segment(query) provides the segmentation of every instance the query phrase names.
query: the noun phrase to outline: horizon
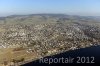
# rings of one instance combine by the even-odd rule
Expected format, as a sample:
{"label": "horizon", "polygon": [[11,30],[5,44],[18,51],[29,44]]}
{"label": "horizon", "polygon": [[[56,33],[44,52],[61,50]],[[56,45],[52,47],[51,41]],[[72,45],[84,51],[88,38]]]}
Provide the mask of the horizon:
{"label": "horizon", "polygon": [[100,17],[100,16],[96,15],[82,15],[74,14],[70,14],[58,13],[33,13],[29,14],[13,14],[4,16],[0,16],[1,19],[3,17],[4,18],[12,16],[23,16],[36,15],[41,15],[45,14],[49,15],[50,14],[57,15],[61,14],[59,15],[64,15],[75,16],[88,17]]}
{"label": "horizon", "polygon": [[100,17],[100,16],[93,15],[95,16],[91,15],[81,15],[73,14],[69,14],[57,13],[34,13],[30,14],[13,14],[4,16],[0,16],[0,18],[4,18],[12,16],[24,16],[35,15],[39,14],[39,15],[43,14],[47,14],[48,15],[50,14],[57,15],[55,14],[60,15],[58,14],[64,15],[75,16],[88,17]]}
{"label": "horizon", "polygon": [[53,14],[51,13],[56,14],[64,14],[73,15],[88,16],[100,16],[100,7],[99,9],[100,4],[100,0],[8,0],[10,1],[6,0],[0,0],[0,17],[3,17],[13,15],[21,15],[36,14],[43,14],[41,13],[45,14],[43,13],[49,14],[49,13]]}

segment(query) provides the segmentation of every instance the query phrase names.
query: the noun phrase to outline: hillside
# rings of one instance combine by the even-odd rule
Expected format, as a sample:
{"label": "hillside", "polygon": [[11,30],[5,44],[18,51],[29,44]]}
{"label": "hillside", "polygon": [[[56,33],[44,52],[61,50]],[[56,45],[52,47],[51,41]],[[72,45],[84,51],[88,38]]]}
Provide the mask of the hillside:
{"label": "hillside", "polygon": [[[59,14],[34,14],[30,15],[14,15],[6,17],[0,18],[0,52],[0,63],[2,64],[5,62],[3,61],[12,62],[12,60],[20,59],[24,58],[24,61],[31,60],[33,59],[34,60],[38,58],[39,58],[52,55],[61,53],[67,51],[72,50],[89,47],[92,46],[96,46],[100,44],[100,21],[95,19],[95,18],[87,16],[88,17],[84,16],[69,15]],[[18,58],[15,58],[16,56],[17,53]],[[7,54],[7,56],[6,57],[3,55]],[[20,62],[22,61],[17,61]],[[14,63],[16,63],[15,61]]]}

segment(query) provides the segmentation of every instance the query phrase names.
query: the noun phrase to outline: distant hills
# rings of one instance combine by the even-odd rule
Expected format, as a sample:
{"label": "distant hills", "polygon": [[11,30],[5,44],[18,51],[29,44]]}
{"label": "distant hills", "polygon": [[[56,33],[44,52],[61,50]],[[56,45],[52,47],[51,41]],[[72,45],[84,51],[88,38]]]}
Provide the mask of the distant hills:
{"label": "distant hills", "polygon": [[8,22],[11,20],[11,24],[13,21],[15,23],[17,19],[17,24],[19,22],[23,22],[28,21],[29,23],[32,22],[33,24],[33,20],[35,22],[51,22],[49,21],[56,22],[60,22],[58,21],[63,22],[100,22],[100,17],[98,16],[83,16],[73,15],[59,14],[31,14],[27,15],[12,15],[5,17],[0,17],[0,21],[4,21],[4,19],[7,23]]}

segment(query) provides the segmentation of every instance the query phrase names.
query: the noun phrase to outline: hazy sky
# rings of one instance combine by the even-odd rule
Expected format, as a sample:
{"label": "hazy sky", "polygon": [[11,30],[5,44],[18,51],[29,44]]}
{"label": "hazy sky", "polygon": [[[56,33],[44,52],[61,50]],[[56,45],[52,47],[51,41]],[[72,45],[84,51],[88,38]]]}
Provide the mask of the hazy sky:
{"label": "hazy sky", "polygon": [[100,16],[100,0],[0,0],[0,16],[3,16],[17,14],[27,14],[42,13],[63,13],[67,14],[82,15],[89,15]]}

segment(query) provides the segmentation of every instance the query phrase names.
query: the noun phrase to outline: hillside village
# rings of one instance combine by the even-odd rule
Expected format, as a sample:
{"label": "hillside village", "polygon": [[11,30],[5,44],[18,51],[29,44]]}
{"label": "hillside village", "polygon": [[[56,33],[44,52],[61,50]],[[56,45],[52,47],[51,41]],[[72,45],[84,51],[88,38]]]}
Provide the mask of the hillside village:
{"label": "hillside village", "polygon": [[[0,49],[7,49],[12,48],[13,50],[13,52],[19,51],[23,51],[27,54],[32,54],[36,53],[38,59],[42,57],[48,56],[64,52],[66,51],[78,49],[87,47],[100,45],[100,25],[99,21],[94,20],[96,19],[89,18],[78,16],[59,15],[50,15],[44,14],[46,15],[41,15],[37,14],[39,15],[17,16],[9,16],[5,18],[0,20]],[[33,57],[32,59],[34,59]]]}

